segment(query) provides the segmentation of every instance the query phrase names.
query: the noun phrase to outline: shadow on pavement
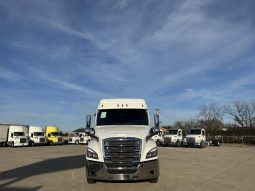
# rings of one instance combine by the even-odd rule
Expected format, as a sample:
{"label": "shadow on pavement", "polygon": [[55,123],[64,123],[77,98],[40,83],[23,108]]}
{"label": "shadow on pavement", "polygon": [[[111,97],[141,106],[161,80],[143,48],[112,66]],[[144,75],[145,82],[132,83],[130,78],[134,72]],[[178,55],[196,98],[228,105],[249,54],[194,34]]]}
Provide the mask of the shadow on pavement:
{"label": "shadow on pavement", "polygon": [[13,187],[9,187],[1,188],[1,191],[36,191],[42,188],[42,186],[37,186],[39,187],[29,188],[25,188]]}
{"label": "shadow on pavement", "polygon": [[49,159],[35,163],[10,170],[5,171],[0,173],[0,179],[1,181],[9,179],[13,179],[9,181],[2,184],[0,184],[0,190],[27,190],[27,191],[31,190],[35,190],[41,187],[37,187],[33,189],[14,188],[8,187],[12,184],[27,178],[37,175],[67,170],[72,169],[80,168],[85,166],[85,155],[78,155],[74,156],[62,157],[59,158]]}

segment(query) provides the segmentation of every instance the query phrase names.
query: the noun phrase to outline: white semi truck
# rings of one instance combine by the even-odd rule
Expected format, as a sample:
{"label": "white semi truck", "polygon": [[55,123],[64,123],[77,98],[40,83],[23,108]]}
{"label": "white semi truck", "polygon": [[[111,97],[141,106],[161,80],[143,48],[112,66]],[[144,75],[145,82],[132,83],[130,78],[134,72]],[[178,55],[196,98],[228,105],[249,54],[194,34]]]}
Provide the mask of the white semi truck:
{"label": "white semi truck", "polygon": [[205,129],[201,128],[193,128],[189,130],[187,134],[186,138],[183,139],[183,145],[186,146],[190,146],[203,148],[207,145],[209,144],[206,141],[206,134]]}
{"label": "white semi truck", "polygon": [[90,139],[91,139],[90,136],[89,136],[84,132],[74,132],[70,133],[70,134],[68,138],[68,143],[71,144],[87,144]]}
{"label": "white semi truck", "polygon": [[0,139],[2,146],[6,146],[8,145],[13,147],[20,146],[28,146],[29,142],[29,140],[27,136],[26,130],[26,126],[24,125],[17,125],[1,124],[0,127]]}
{"label": "white semi truck", "polygon": [[29,139],[29,144],[30,146],[39,145],[45,145],[47,144],[47,140],[46,139],[44,129],[43,131],[42,127],[36,126],[28,126],[27,129],[27,131]]}
{"label": "white semi truck", "polygon": [[182,145],[183,136],[182,131],[182,129],[170,129],[169,131],[164,134],[163,139],[162,138],[160,144],[165,145],[169,145],[179,147]]}
{"label": "white semi truck", "polygon": [[151,137],[159,133],[159,122],[158,115],[154,114],[155,127],[151,129],[148,109],[145,100],[141,99],[103,99],[99,103],[95,117],[95,127],[91,129],[91,116],[87,115],[86,127],[85,131],[91,138],[91,140],[88,144],[86,156],[86,170],[87,182],[91,184],[96,182],[97,180],[114,181],[125,181],[148,180],[152,183],[156,183],[158,181],[159,173],[159,166],[157,145]]}

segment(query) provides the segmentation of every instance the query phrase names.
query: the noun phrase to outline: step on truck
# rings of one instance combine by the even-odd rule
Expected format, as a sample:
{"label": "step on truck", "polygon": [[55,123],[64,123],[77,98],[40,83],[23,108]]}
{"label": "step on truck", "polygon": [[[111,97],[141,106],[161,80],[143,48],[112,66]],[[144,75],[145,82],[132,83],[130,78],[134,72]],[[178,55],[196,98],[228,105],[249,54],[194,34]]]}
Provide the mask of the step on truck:
{"label": "step on truck", "polygon": [[26,126],[24,125],[15,125],[1,124],[0,127],[0,137],[1,145],[4,146],[9,146],[13,147],[20,146],[28,146],[29,140],[27,136],[26,130]]}
{"label": "step on truck", "polygon": [[60,137],[59,129],[55,126],[46,126],[45,133],[47,141],[48,144],[50,145],[59,144],[63,144],[63,139],[61,135]]}
{"label": "step on truck", "polygon": [[29,139],[29,144],[30,146],[41,145],[45,145],[47,144],[46,135],[45,137],[45,133],[42,128],[43,127],[35,126],[28,126],[27,128],[27,132]]}
{"label": "step on truck", "polygon": [[159,121],[157,113],[154,116],[155,127],[151,129],[148,109],[145,100],[141,99],[104,99],[99,102],[95,117],[95,126],[91,129],[91,115],[87,116],[85,132],[91,137],[91,141],[88,143],[86,155],[86,170],[87,182],[90,184],[94,183],[98,180],[109,181],[128,181],[147,180],[154,184],[158,181],[159,173],[159,169],[158,152],[156,144],[152,137],[153,136],[159,133]]}
{"label": "step on truck", "polygon": [[89,136],[84,132],[74,132],[70,133],[70,134],[68,138],[68,144],[87,144],[90,139],[91,139],[90,136]]}
{"label": "step on truck", "polygon": [[166,132],[165,133],[163,137],[163,140],[162,138],[160,144],[170,146],[174,146],[178,147],[182,146],[182,142],[183,138],[182,129],[171,129]]}
{"label": "step on truck", "polygon": [[188,130],[186,138],[183,139],[183,145],[187,147],[190,146],[194,147],[198,147],[203,148],[209,144],[206,141],[206,134],[205,129],[201,128],[193,128],[189,130]]}

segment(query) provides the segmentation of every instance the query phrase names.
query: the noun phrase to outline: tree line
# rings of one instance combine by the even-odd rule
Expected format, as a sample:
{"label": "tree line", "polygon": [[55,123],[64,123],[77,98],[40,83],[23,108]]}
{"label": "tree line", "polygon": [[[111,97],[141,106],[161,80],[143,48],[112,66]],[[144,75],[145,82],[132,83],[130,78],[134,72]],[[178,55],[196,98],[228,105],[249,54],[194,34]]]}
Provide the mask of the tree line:
{"label": "tree line", "polygon": [[[224,128],[225,127],[234,127],[247,128],[245,129],[251,128],[255,128],[255,100],[244,101],[236,100],[229,103],[231,104],[220,105],[216,103],[212,103],[205,105],[202,106],[197,117],[189,120],[178,121],[174,123],[173,127],[175,128],[179,128],[187,130],[191,128],[199,127],[200,128],[204,128],[208,130],[219,130]],[[224,120],[225,116],[231,119],[231,123],[229,124],[224,124]]]}

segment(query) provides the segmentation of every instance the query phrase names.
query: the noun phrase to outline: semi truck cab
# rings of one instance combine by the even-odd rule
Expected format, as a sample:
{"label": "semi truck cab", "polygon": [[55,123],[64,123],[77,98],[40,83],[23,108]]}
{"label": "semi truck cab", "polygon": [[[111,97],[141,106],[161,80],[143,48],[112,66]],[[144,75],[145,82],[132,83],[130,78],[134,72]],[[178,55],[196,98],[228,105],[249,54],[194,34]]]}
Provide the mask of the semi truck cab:
{"label": "semi truck cab", "polygon": [[152,137],[159,133],[159,122],[158,115],[154,116],[155,127],[151,129],[148,109],[145,100],[141,99],[104,99],[99,102],[95,117],[95,124],[94,128],[91,128],[91,115],[87,116],[86,128],[85,131],[91,138],[91,140],[88,144],[86,155],[86,174],[88,183],[94,183],[98,180],[115,181],[121,181],[148,180],[154,183],[158,181],[159,173],[158,148]]}
{"label": "semi truck cab", "polygon": [[91,139],[90,136],[89,136],[84,132],[73,132],[69,135],[68,142],[70,144],[87,144],[90,139]]}
{"label": "semi truck cab", "polygon": [[174,146],[179,147],[182,145],[182,138],[183,140],[182,133],[182,129],[171,129],[166,133],[165,133],[163,137],[163,140],[162,144],[166,145],[170,145]]}
{"label": "semi truck cab", "polygon": [[45,131],[46,137],[48,144],[52,145],[55,144],[63,144],[63,140],[62,136],[59,135],[59,132],[57,127],[53,126],[47,126]]}
{"label": "semi truck cab", "polygon": [[13,146],[11,147],[22,146],[28,146],[29,142],[29,140],[26,133],[26,127],[24,126],[14,126],[14,125],[9,127],[8,136],[8,140],[7,144]]}
{"label": "semi truck cab", "polygon": [[29,126],[28,129],[29,143],[31,146],[38,145],[43,145],[47,144],[47,139],[46,141],[45,133],[41,127],[35,126]]}
{"label": "semi truck cab", "polygon": [[189,130],[187,134],[186,138],[183,139],[183,145],[186,146],[190,146],[204,148],[206,145],[206,134],[205,129],[201,128],[193,128]]}

